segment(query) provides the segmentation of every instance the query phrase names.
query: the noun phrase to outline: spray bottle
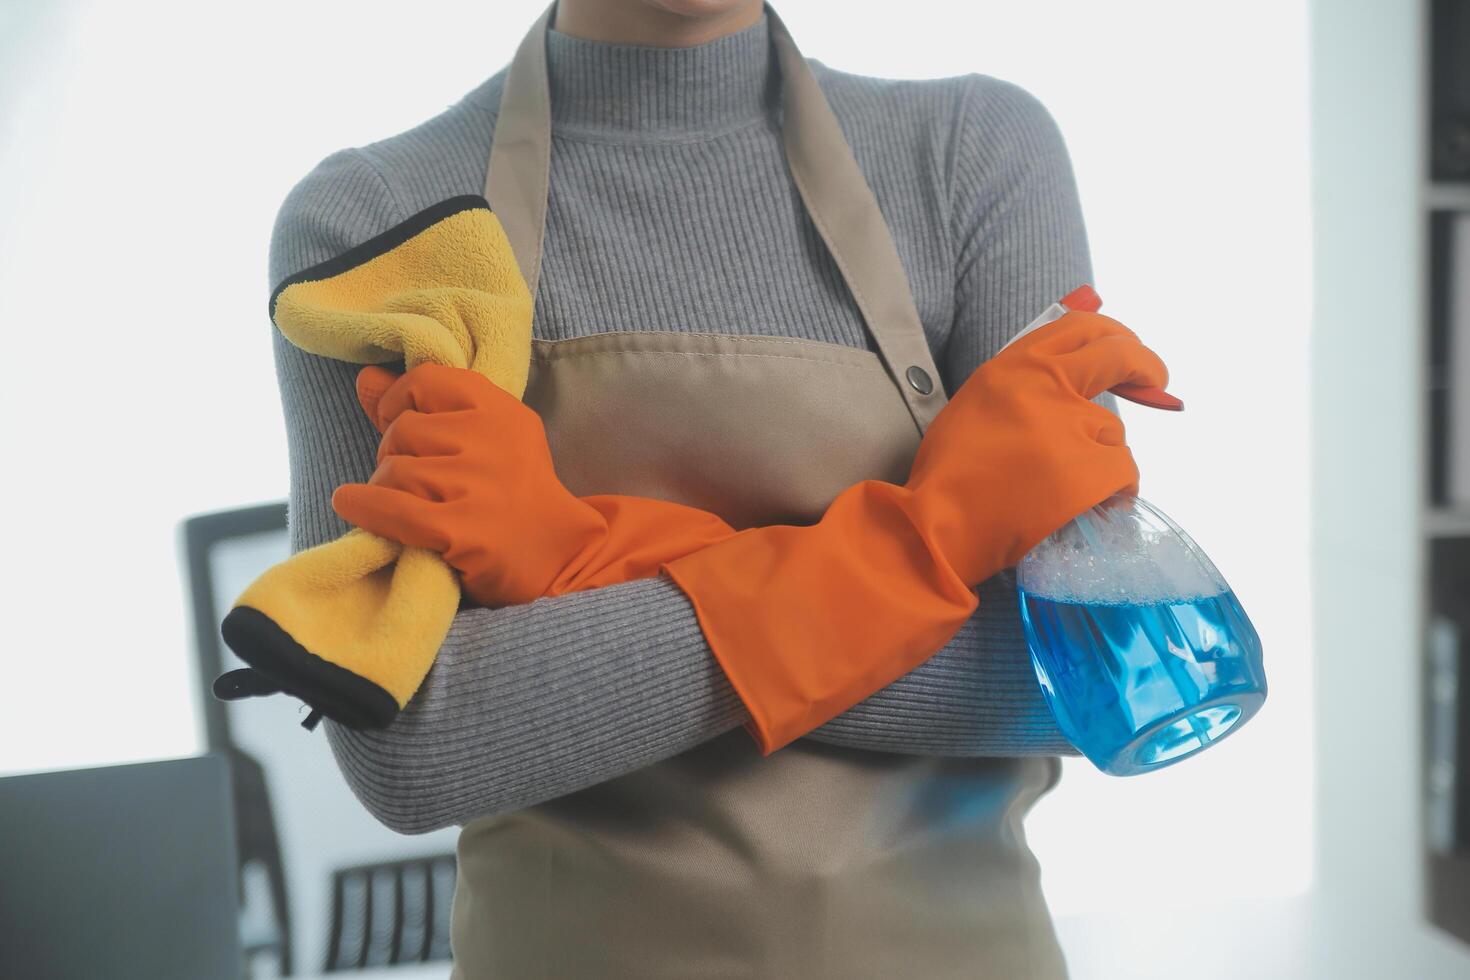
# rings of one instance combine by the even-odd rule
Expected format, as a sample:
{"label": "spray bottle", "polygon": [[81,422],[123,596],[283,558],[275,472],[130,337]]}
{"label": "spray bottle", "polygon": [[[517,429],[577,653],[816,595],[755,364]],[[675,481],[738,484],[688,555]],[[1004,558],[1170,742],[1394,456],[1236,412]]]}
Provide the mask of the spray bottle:
{"label": "spray bottle", "polygon": [[[1071,521],[1034,548],[1016,569],[1021,615],[1034,668],[1061,731],[1099,770],[1116,775],[1139,775],[1189,758],[1242,727],[1263,705],[1267,692],[1260,638],[1225,579],[1192,539],[1160,510],[1137,496],[1119,493]],[[1102,301],[1085,285],[1050,307],[1010,342],[1074,310],[1097,311]],[[1123,384],[1111,390],[1120,397],[1155,408],[1180,412],[1184,403],[1157,388]]]}

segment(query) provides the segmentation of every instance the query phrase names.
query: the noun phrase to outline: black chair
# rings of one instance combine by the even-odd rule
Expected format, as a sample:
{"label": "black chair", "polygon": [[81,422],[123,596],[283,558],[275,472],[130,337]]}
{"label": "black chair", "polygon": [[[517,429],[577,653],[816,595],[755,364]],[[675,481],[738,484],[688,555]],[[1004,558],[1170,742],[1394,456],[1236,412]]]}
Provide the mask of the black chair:
{"label": "black chair", "polygon": [[455,884],[456,864],[453,853],[436,857],[345,868],[334,872],[332,925],[326,967],[328,973],[407,963],[425,963],[449,959],[449,911]]}
{"label": "black chair", "polygon": [[276,953],[281,976],[293,975],[293,956],[287,884],[265,770],[259,762],[232,742],[224,704],[213,697],[211,686],[214,678],[224,671],[224,658],[218,625],[224,614],[218,607],[210,552],[221,540],[286,529],[286,504],[279,503],[189,518],[181,525],[192,611],[200,700],[209,749],[223,754],[229,762],[238,838],[238,863],[242,908],[246,902],[245,885],[251,865],[265,869],[271,902],[269,915],[275,926],[273,937],[248,941],[244,951],[248,962],[261,954]]}
{"label": "black chair", "polygon": [[[212,681],[223,672],[242,665],[223,644],[218,627],[230,603],[255,576],[289,553],[284,502],[188,518],[181,527],[192,607],[198,670],[197,689],[210,748],[229,759],[237,820],[242,891],[242,923],[266,935],[244,937],[247,957],[274,955],[278,974],[288,977],[299,960],[311,971],[319,961],[328,972],[449,959],[449,908],[454,886],[453,829],[414,839],[413,850],[437,845],[450,851],[404,855],[406,840],[381,826],[367,814],[338,773],[322,731],[305,732],[298,723],[305,707],[282,695],[226,703],[213,697]],[[364,865],[364,857],[384,860]]]}

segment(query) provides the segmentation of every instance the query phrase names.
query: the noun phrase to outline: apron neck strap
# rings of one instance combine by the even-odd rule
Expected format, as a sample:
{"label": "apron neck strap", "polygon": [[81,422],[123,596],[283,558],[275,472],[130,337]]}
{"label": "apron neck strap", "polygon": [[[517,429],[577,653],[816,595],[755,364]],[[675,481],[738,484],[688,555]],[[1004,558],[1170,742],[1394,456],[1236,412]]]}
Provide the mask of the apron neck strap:
{"label": "apron neck strap", "polygon": [[[765,11],[781,77],[783,141],[791,175],[806,208],[854,298],[889,373],[922,433],[946,401],[902,263],[876,200],[817,81],[780,18],[768,5]],[[545,37],[555,11],[554,3],[537,20],[517,50],[505,78],[484,193],[501,222],[532,295],[537,293],[545,231],[551,146],[551,113]]]}

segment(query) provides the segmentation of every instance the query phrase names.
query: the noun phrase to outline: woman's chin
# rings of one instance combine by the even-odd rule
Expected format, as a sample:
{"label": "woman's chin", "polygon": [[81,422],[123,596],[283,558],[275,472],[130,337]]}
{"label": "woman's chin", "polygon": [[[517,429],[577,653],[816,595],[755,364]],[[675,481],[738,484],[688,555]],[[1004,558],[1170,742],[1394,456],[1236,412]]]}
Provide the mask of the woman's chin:
{"label": "woman's chin", "polygon": [[752,5],[751,0],[643,0],[649,5],[676,15],[693,18],[705,18],[721,16]]}

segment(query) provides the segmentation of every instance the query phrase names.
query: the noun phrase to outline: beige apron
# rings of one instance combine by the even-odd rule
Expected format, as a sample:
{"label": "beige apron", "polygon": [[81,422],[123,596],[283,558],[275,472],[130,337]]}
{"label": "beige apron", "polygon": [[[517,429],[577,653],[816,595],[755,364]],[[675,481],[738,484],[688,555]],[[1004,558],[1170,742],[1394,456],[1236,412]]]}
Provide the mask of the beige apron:
{"label": "beige apron", "polygon": [[[746,732],[737,729],[674,758],[541,805],[468,823],[461,834],[452,933],[457,977],[490,980],[546,978],[1054,978],[1065,973],[1021,826],[1024,813],[1057,779],[1057,760],[944,758],[866,752],[800,740],[763,759]],[[801,339],[664,332],[612,332],[564,341],[535,341],[527,401],[543,415],[560,477],[577,494],[625,493],[678,501],[715,512],[736,526],[814,522],[839,491],[864,478],[904,481],[923,429],[945,400],[901,264],[873,197],[809,69],[778,18],[768,10],[772,41],[783,80],[783,130],[790,169],[804,201],[864,315],[878,352]],[[550,151],[550,112],[544,48],[549,9],[519,48],[506,80],[485,189],[534,292],[539,275]]]}

